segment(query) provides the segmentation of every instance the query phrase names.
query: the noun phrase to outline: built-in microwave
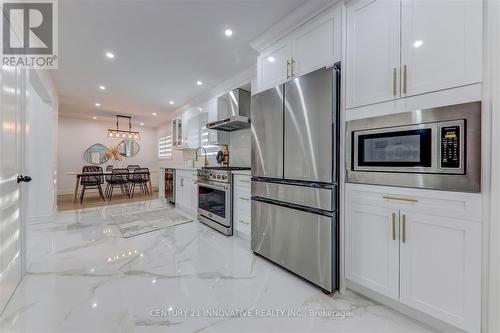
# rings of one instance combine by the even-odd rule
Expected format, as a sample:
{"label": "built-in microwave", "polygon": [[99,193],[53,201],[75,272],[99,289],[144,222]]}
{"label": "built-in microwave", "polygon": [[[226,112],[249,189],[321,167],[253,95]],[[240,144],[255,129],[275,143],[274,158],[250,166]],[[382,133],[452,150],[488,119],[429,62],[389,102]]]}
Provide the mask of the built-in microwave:
{"label": "built-in microwave", "polygon": [[480,102],[475,102],[438,108],[401,113],[352,121],[348,122],[347,154],[347,182],[375,184],[473,192],[480,192],[481,151],[480,146]]}

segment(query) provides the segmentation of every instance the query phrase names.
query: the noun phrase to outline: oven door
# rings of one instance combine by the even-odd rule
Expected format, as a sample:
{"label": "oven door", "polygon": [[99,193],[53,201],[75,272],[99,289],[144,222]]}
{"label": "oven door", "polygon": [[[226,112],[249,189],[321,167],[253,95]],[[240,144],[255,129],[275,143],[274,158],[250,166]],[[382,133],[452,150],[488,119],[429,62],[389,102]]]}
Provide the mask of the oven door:
{"label": "oven door", "polygon": [[438,136],[436,123],[425,124],[395,127],[367,130],[355,131],[352,138],[353,142],[353,171],[360,171],[389,172],[422,173],[437,173],[437,158],[438,154],[437,147],[437,138]]}
{"label": "oven door", "polygon": [[206,183],[198,182],[198,213],[203,216],[228,227],[231,227],[231,203],[230,186],[226,184],[220,184]]}

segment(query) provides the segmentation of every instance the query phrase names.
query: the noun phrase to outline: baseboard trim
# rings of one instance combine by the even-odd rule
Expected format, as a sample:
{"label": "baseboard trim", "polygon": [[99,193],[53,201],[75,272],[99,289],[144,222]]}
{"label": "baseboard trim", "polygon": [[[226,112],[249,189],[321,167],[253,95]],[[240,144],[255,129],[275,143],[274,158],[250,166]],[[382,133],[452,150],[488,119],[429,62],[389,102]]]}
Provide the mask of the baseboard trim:
{"label": "baseboard trim", "polygon": [[346,288],[359,293],[375,301],[393,309],[417,321],[424,326],[428,326],[441,332],[454,333],[466,333],[466,331],[451,325],[427,314],[412,308],[395,300],[381,294],[377,292],[367,288],[347,279],[346,280]]}
{"label": "baseboard trim", "polygon": [[27,217],[27,224],[31,225],[36,224],[45,223],[50,222],[54,220],[54,214],[49,214],[51,215],[41,216],[37,216]]}

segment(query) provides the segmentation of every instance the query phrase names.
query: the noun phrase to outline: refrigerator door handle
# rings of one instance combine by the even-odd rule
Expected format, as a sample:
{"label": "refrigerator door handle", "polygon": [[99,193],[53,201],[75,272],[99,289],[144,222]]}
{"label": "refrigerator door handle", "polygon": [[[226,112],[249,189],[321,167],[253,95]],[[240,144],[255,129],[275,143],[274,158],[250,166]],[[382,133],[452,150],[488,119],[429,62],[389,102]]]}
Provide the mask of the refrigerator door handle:
{"label": "refrigerator door handle", "polygon": [[331,217],[333,216],[333,212],[328,211],[316,208],[308,207],[289,203],[256,196],[252,196],[251,200],[265,203],[278,206],[296,210],[310,213],[324,216]]}

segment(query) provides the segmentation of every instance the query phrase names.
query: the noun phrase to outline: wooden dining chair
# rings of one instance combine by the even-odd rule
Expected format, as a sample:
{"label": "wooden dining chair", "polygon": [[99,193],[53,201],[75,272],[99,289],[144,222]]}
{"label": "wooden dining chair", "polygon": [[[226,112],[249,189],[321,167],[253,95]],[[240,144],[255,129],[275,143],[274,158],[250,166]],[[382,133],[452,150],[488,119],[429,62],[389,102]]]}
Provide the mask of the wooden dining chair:
{"label": "wooden dining chair", "polygon": [[98,189],[101,198],[104,202],[106,197],[104,197],[101,185],[104,183],[103,173],[103,169],[98,166],[84,166],[82,169],[82,175],[80,179],[80,185],[82,185],[82,189],[80,199],[80,204],[82,204],[85,192],[88,189]]}

